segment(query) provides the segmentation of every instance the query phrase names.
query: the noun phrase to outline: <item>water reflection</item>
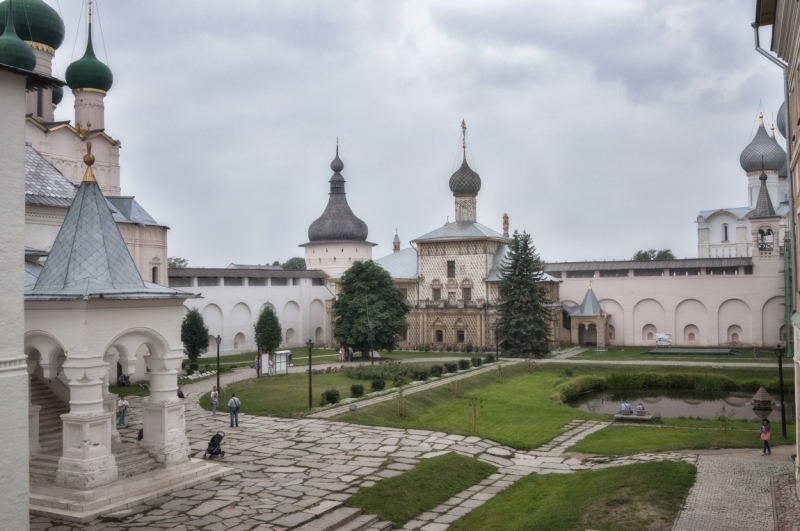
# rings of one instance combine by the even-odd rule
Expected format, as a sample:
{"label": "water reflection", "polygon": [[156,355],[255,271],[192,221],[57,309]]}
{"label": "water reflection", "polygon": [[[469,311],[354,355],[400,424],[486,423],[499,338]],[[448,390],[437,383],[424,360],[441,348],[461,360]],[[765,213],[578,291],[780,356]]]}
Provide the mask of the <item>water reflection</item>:
{"label": "water reflection", "polygon": [[[727,411],[735,410],[737,419],[755,419],[762,418],[753,411],[752,397],[740,394],[699,393],[667,390],[663,391],[649,390],[647,395],[631,393],[619,393],[603,392],[584,395],[581,399],[567,404],[584,411],[603,414],[617,414],[622,402],[628,402],[635,409],[640,401],[651,415],[657,413],[666,418],[683,416],[711,419],[725,406]],[[787,421],[794,421],[796,416],[794,401],[786,401]],[[780,420],[780,403],[774,402],[769,417],[770,421]]]}

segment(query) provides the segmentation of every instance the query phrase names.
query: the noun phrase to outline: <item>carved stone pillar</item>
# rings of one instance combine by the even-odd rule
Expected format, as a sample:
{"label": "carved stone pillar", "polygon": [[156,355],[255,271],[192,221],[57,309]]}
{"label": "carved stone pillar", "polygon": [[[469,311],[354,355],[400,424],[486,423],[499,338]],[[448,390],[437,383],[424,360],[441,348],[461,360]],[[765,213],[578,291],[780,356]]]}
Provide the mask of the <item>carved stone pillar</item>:
{"label": "carved stone pillar", "polygon": [[144,431],[141,445],[160,462],[169,465],[177,464],[188,460],[190,453],[189,443],[185,433],[185,409],[183,401],[177,397],[177,382],[182,359],[182,352],[169,352],[166,357],[158,358],[151,355],[145,358],[150,372],[150,396],[141,402],[144,415]]}
{"label": "carved stone pillar", "polygon": [[29,359],[27,362],[27,371],[29,376],[28,391],[28,400],[29,404],[28,411],[29,420],[28,424],[29,428],[29,451],[30,459],[36,458],[40,449],[39,438],[39,417],[41,406],[33,405],[32,400],[32,388],[30,379],[38,365],[38,361]]}
{"label": "carved stone pillar", "polygon": [[[116,419],[118,398],[116,395],[108,391],[109,385],[108,369],[104,374],[102,387],[103,399],[103,408],[106,413],[112,413],[113,415],[112,419]],[[113,443],[121,443],[121,437],[116,427],[116,423],[115,420],[112,424],[111,438]],[[108,367],[113,361],[114,355],[108,352],[102,358]]]}
{"label": "carved stone pillar", "polygon": [[115,458],[111,450],[111,435],[115,421],[114,414],[104,411],[103,382],[108,370],[102,356],[92,357],[70,357],[63,366],[64,372],[69,381],[70,393],[70,412],[61,416],[63,423],[63,453],[58,465],[56,484],[70,488],[88,489],[117,481],[118,473]]}

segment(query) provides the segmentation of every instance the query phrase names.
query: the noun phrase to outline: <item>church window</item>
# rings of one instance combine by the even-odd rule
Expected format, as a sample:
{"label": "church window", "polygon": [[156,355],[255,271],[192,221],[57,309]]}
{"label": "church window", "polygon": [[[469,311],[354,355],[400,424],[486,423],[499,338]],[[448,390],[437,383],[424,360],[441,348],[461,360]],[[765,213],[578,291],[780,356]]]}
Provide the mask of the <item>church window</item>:
{"label": "church window", "polygon": [[441,300],[441,288],[433,288],[432,291],[432,296],[435,301]]}
{"label": "church window", "polygon": [[729,241],[728,234],[728,225],[723,223],[722,228],[722,240],[723,242],[727,242]]}
{"label": "church window", "polygon": [[400,288],[400,291],[404,300],[406,300],[408,297],[408,289],[406,288]]}
{"label": "church window", "polygon": [[458,330],[457,333],[457,342],[460,343],[465,343],[465,331],[463,330]]}
{"label": "church window", "polygon": [[471,301],[471,288],[463,288],[463,300],[467,301]]}
{"label": "church window", "polygon": [[441,343],[444,341],[443,338],[443,331],[441,330],[436,330],[435,333],[435,338],[437,343]]}
{"label": "church window", "polygon": [[37,92],[37,114],[38,118],[43,116],[43,89],[38,87]]}
{"label": "church window", "polygon": [[455,278],[456,274],[456,272],[455,261],[447,261],[447,277],[450,278]]}
{"label": "church window", "polygon": [[[159,267],[156,266],[152,267],[151,275],[152,273],[152,278],[151,282],[155,284],[156,283],[158,283],[158,268]],[[41,93],[41,89],[39,89],[39,93]]]}

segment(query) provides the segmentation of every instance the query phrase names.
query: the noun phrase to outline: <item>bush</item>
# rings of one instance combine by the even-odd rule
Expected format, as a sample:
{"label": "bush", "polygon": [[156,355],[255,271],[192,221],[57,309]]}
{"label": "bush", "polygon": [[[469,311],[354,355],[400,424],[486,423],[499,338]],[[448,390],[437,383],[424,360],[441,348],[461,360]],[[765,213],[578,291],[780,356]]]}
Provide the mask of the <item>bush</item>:
{"label": "bush", "polygon": [[210,364],[205,364],[204,367],[206,371],[210,371],[211,370],[210,366],[211,368]]}
{"label": "bush", "polygon": [[393,378],[393,387],[397,387],[397,388],[405,386],[408,383],[406,378],[402,375],[398,375]]}
{"label": "bush", "polygon": [[488,363],[492,363],[495,361],[495,357],[493,354],[489,354],[485,356],[485,361],[488,365]]}
{"label": "bush", "polygon": [[230,368],[232,370],[238,368],[238,366],[234,364],[235,365],[231,365]]}
{"label": "bush", "polygon": [[472,365],[473,367],[477,367],[481,366],[482,362],[482,360],[483,359],[475,357],[477,358],[471,358]]}
{"label": "bush", "polygon": [[[453,362],[445,362],[444,365],[444,369],[445,369],[447,373],[454,373],[456,372],[458,367],[457,363]],[[431,368],[432,372],[433,372],[433,367]]]}
{"label": "bush", "polygon": [[199,367],[197,363],[190,363],[189,365],[190,369],[194,371],[198,370],[198,366]]}
{"label": "bush", "polygon": [[444,372],[444,367],[441,365],[432,365],[430,369],[430,373],[432,377],[441,377],[441,376]]}
{"label": "bush", "polygon": [[473,352],[474,347],[473,346],[471,343],[467,343],[464,348],[464,352],[470,353]]}
{"label": "bush", "polygon": [[187,369],[185,372],[186,376],[194,374],[194,371],[191,369]]}
{"label": "bush", "polygon": [[337,404],[340,400],[340,394],[338,390],[334,389],[330,390],[327,390],[322,393],[322,404]]}
{"label": "bush", "polygon": [[600,391],[607,388],[607,379],[599,376],[584,375],[567,381],[561,384],[556,387],[557,394],[560,400],[564,402],[571,400],[582,394],[589,392]]}
{"label": "bush", "polygon": [[351,367],[346,367],[344,373],[347,377],[358,380],[375,380],[379,379],[384,380],[392,379],[396,376],[404,373],[408,371],[408,364],[380,364],[378,365],[362,365]]}
{"label": "bush", "polygon": [[424,352],[429,352],[431,348],[430,344],[426,344],[428,343],[422,345],[421,350]]}
{"label": "bush", "polygon": [[359,398],[363,396],[364,392],[364,386],[361,384],[353,384],[350,388],[352,398]]}
{"label": "bush", "polygon": [[452,346],[448,344],[445,348],[445,349],[447,352],[451,352],[453,349],[453,347]]}
{"label": "bush", "polygon": [[385,389],[385,380],[379,379],[377,380],[373,380],[371,383],[371,388],[372,392],[374,392],[381,391]]}
{"label": "bush", "polygon": [[415,369],[412,373],[412,377],[416,380],[423,381],[427,380],[429,377],[429,373],[427,370],[421,369]]}
{"label": "bush", "polygon": [[458,360],[458,369],[461,370],[465,370],[469,368],[470,366],[470,361],[465,359],[460,359],[462,360]]}

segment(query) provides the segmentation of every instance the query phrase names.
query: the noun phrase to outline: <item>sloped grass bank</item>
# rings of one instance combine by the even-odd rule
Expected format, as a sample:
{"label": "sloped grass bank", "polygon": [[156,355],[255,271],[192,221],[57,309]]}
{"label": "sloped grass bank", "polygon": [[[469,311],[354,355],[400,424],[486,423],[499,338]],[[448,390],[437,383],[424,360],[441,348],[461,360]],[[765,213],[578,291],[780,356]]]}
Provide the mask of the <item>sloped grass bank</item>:
{"label": "sloped grass bank", "polygon": [[[574,446],[570,450],[575,452],[610,455],[623,455],[647,452],[663,452],[679,450],[718,448],[753,448],[756,452],[762,445],[758,423],[751,422],[749,427],[744,423],[745,430],[737,426],[726,434],[720,429],[698,429],[663,427],[640,427],[610,426],[589,436]],[[771,446],[795,443],[794,425],[787,429],[787,440],[780,437],[780,422],[772,422]]]}
{"label": "sloped grass bank", "polygon": [[696,467],[685,463],[659,462],[631,465],[566,475],[529,475],[451,525],[448,531],[472,531],[478,529],[505,531],[584,531],[588,529],[597,529],[621,531],[669,531],[695,479]]}
{"label": "sloped grass bank", "polygon": [[391,521],[395,527],[400,527],[421,514],[434,508],[457,494],[478,483],[496,472],[497,468],[490,464],[451,452],[441,456],[422,460],[412,469],[392,478],[382,480],[371,487],[361,489],[344,503],[348,506],[362,508],[366,513],[374,514],[387,521]]}

